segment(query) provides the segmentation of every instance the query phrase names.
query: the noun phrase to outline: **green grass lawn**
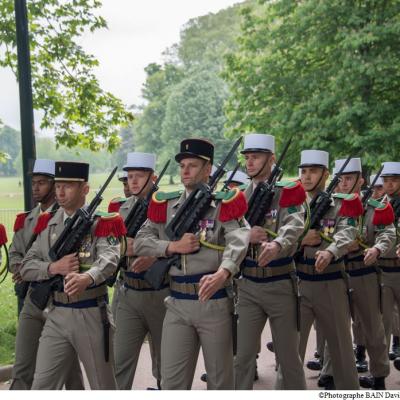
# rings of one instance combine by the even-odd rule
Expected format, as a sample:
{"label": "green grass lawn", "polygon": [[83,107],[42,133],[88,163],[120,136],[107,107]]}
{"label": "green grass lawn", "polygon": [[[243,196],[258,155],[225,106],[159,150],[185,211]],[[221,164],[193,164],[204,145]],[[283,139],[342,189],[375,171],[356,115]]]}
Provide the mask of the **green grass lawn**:
{"label": "green grass lawn", "polygon": [[[0,286],[0,365],[11,364],[14,359],[14,351],[17,320],[17,301],[14,292],[13,284],[11,280],[11,275],[9,274],[6,280]],[[6,225],[9,242],[10,243],[12,239],[12,229],[17,211],[22,211],[24,207],[22,180],[20,186],[18,178],[10,178],[0,177],[0,223]],[[106,209],[110,200],[115,197],[119,196],[123,196],[122,183],[116,178],[114,178],[103,195],[104,199],[101,205],[101,209]],[[92,199],[95,193],[105,181],[108,176],[107,172],[100,174],[92,174],[90,182],[91,190],[88,201]],[[164,177],[161,182],[160,189],[169,191],[176,190],[181,186],[177,185],[168,185],[168,177]],[[110,299],[112,295],[112,291],[110,290]]]}

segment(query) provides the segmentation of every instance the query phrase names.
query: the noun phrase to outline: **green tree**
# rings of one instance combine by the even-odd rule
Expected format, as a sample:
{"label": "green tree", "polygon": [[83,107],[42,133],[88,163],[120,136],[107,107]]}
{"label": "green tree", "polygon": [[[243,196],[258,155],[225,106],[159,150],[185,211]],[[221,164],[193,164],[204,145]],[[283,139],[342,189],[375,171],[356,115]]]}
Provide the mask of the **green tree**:
{"label": "green tree", "polygon": [[4,160],[4,162],[0,164],[0,174],[6,176],[11,176],[15,175],[16,171],[13,164],[14,159],[16,158],[20,150],[21,146],[20,136],[18,132],[12,128],[8,126],[4,126],[0,131],[0,147],[7,155]]}
{"label": "green tree", "polygon": [[[140,109],[141,113],[135,124],[135,147],[138,151],[153,152],[158,154],[162,151],[164,144],[160,139],[168,99],[175,85],[183,79],[183,73],[180,68],[172,64],[166,64],[163,66],[154,63],[148,65],[145,70],[147,74],[147,78],[142,91],[142,95],[147,104]],[[157,165],[161,166],[160,161]]]}
{"label": "green tree", "polygon": [[[119,127],[132,121],[132,115],[124,106],[120,100],[110,93],[103,90],[94,74],[94,69],[99,63],[92,55],[86,53],[77,42],[84,33],[106,28],[106,21],[96,13],[101,4],[101,0],[74,0],[67,2],[60,0],[36,0],[27,2],[28,6],[34,108],[43,112],[43,117],[40,127],[54,131],[57,144],[69,146],[79,146],[95,150],[106,148],[111,151],[119,144]],[[14,0],[3,0],[0,5],[0,66],[12,68],[16,76],[17,66],[14,7]]]}
{"label": "green tree", "polygon": [[[280,0],[273,2],[262,1],[264,12],[257,15],[248,8],[243,11],[244,20],[239,51],[228,56],[224,77],[228,80],[231,95],[226,108],[230,133],[250,131],[268,132],[277,136],[279,141],[292,134],[297,136],[297,148],[318,148],[328,150],[338,158],[351,154],[361,156],[368,167],[376,167],[380,161],[398,158],[397,149],[400,144],[399,90],[400,86],[400,43],[397,38],[400,27],[400,2],[393,0],[379,2],[371,0],[354,1],[332,0],[328,2],[313,0],[299,1]],[[288,158],[292,169],[298,162],[298,151],[292,151]]]}
{"label": "green tree", "polygon": [[[183,80],[175,89],[168,99],[165,118],[163,123],[161,139],[164,145],[162,153],[162,159],[164,160],[171,157],[179,151],[179,142],[185,138],[196,137],[202,137],[211,140],[215,146],[215,161],[218,162],[226,152],[230,145],[231,141],[224,137],[224,131],[225,117],[223,111],[223,105],[227,95],[225,83],[212,72],[201,71],[197,74]],[[177,169],[175,162],[171,168],[176,173]]]}

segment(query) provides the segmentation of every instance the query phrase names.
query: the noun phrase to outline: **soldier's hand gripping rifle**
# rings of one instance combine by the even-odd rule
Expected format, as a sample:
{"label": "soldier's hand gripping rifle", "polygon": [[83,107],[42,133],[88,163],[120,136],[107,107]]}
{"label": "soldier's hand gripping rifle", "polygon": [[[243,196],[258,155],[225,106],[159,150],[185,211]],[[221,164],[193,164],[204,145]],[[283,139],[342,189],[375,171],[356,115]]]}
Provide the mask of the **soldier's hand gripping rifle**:
{"label": "soldier's hand gripping rifle", "polygon": [[[77,253],[82,243],[83,239],[90,231],[95,219],[95,211],[103,199],[102,195],[104,191],[117,171],[116,166],[105,183],[93,199],[89,205],[78,210],[68,223],[59,237],[49,251],[49,257],[54,262],[70,254]],[[33,304],[42,310],[46,307],[52,291],[63,291],[63,275],[56,275],[51,279],[41,282],[34,287],[30,296]]]}
{"label": "soldier's hand gripping rifle", "polygon": [[318,193],[312,200],[310,204],[310,212],[311,212],[309,229],[319,229],[321,221],[328,210],[331,204],[331,197],[340,181],[340,177],[350,161],[352,157],[349,156],[338,172],[334,176],[327,189]]}
{"label": "soldier's hand gripping rifle", "polygon": [[[229,153],[219,165],[217,169],[210,179],[209,184],[201,183],[197,184],[185,201],[177,211],[175,215],[168,224],[165,230],[166,234],[171,241],[177,241],[181,239],[185,233],[196,233],[198,230],[198,224],[208,210],[213,198],[213,192],[225,171],[224,168],[237,150],[242,140],[241,136],[234,144]],[[181,253],[174,256],[157,260],[146,272],[144,278],[153,288],[158,289],[162,286],[163,281],[171,266],[175,265],[180,269]]]}
{"label": "soldier's hand gripping rifle", "polygon": [[272,171],[267,181],[268,182],[260,182],[255,189],[249,201],[248,210],[245,217],[250,226],[263,226],[265,222],[265,216],[271,207],[274,195],[275,195],[275,185],[278,179],[282,174],[282,170],[281,165],[285,157],[289,147],[292,141],[292,137],[290,137],[284,148],[284,149],[278,161]]}
{"label": "soldier's hand gripping rifle", "polygon": [[[156,181],[153,185],[151,190],[145,198],[138,198],[128,215],[124,222],[127,230],[126,236],[130,238],[135,238],[142,225],[143,225],[147,218],[147,212],[149,204],[153,194],[159,189],[159,184],[168,167],[170,163],[170,160],[168,160],[161,172]],[[123,256],[118,265],[117,269],[113,276],[107,280],[107,285],[111,287],[113,286],[116,280],[118,273],[121,268],[126,269],[127,267],[126,263],[127,261],[127,257]]]}

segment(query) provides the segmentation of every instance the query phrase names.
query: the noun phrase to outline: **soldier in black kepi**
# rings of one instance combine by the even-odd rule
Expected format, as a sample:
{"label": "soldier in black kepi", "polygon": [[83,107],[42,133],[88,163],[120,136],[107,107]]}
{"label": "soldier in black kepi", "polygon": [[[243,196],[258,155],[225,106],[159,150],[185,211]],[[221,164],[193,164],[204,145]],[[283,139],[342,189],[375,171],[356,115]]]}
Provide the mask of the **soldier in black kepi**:
{"label": "soldier in black kepi", "polygon": [[180,239],[171,240],[167,233],[171,220],[175,223],[182,222],[175,215],[181,215],[182,209],[194,214],[188,199],[193,199],[193,193],[202,196],[199,186],[203,188],[208,182],[213,160],[214,147],[210,142],[200,139],[188,139],[181,142],[181,150],[175,157],[180,167],[181,180],[184,186],[185,191],[173,193],[155,193],[149,207],[147,221],[137,235],[134,242],[134,251],[136,255],[170,258],[174,261],[169,271],[171,295],[166,298],[165,303],[167,309],[163,325],[161,349],[161,388],[169,390],[174,389],[185,390],[191,387],[200,345],[203,352],[207,376],[207,389],[233,389],[232,305],[232,301],[227,294],[227,289],[231,284],[231,279],[239,270],[239,266],[247,251],[249,230],[243,220],[243,216],[247,207],[245,198],[239,189],[214,195],[208,207],[200,212],[201,219],[192,223],[197,225],[190,234],[186,229]]}
{"label": "soldier in black kepi", "polygon": [[[86,221],[81,217],[89,189],[88,181],[89,164],[73,162],[55,162],[55,192],[60,208],[48,222],[46,227],[39,235],[22,262],[21,275],[25,281],[41,281],[39,288],[43,288],[46,282],[53,278],[53,282],[61,277],[61,283],[53,293],[53,297],[40,341],[36,362],[36,368],[32,389],[61,389],[65,381],[65,375],[71,363],[71,352],[76,352],[85,369],[91,389],[117,389],[114,374],[113,341],[114,328],[111,314],[108,309],[108,297],[106,281],[116,270],[120,254],[120,237],[125,233],[122,218],[117,214],[97,213],[93,224],[88,226],[88,232],[83,232],[83,237],[79,238],[78,251],[62,256],[58,251],[59,237],[66,235],[64,245],[69,248],[67,243],[76,240],[68,235]],[[85,209],[86,213],[94,211],[96,206],[93,202]],[[50,257],[50,249],[55,253],[57,257]]]}

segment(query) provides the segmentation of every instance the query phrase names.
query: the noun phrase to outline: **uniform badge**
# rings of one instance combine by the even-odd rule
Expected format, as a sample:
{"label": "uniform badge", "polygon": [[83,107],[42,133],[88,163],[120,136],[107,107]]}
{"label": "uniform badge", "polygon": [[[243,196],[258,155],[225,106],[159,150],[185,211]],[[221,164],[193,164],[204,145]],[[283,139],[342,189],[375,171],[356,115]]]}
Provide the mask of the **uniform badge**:
{"label": "uniform badge", "polygon": [[117,238],[113,236],[109,236],[108,238],[107,236],[107,241],[110,245],[114,245],[118,244],[118,240]]}
{"label": "uniform badge", "polygon": [[87,234],[83,240],[78,253],[78,258],[81,259],[86,259],[90,258],[91,254],[92,239],[90,233],[88,236]]}

